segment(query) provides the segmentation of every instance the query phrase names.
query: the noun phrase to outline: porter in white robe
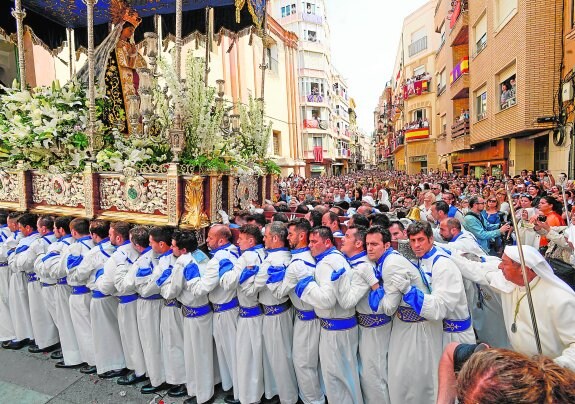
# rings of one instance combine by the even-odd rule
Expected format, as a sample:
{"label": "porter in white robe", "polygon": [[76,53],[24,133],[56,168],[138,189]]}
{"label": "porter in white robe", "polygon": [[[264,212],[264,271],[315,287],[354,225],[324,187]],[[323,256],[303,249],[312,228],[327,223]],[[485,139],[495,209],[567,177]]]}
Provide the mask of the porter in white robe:
{"label": "porter in white robe", "polygon": [[9,292],[11,272],[8,266],[8,252],[13,249],[15,249],[22,234],[18,231],[13,234],[6,225],[0,227],[0,236],[1,240],[0,247],[0,341],[8,341],[16,339],[9,306]]}

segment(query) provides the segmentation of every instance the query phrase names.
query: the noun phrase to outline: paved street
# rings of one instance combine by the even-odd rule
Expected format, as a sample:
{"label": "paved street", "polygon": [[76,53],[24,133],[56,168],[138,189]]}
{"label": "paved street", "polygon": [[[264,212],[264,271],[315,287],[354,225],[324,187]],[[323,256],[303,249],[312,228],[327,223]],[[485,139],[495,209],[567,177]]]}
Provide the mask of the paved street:
{"label": "paved street", "polygon": [[[0,395],[3,403],[34,404],[41,404],[45,403],[56,404],[126,403],[157,403],[163,399],[165,404],[182,403],[185,399],[176,399],[168,397],[146,395],[140,395],[138,386],[118,386],[114,380],[103,380],[94,375],[83,375],[77,370],[69,370],[57,369],[53,366],[56,361],[49,359],[49,354],[30,354],[24,349],[20,351],[12,351],[0,349]],[[223,403],[224,394],[220,392],[215,403]]]}

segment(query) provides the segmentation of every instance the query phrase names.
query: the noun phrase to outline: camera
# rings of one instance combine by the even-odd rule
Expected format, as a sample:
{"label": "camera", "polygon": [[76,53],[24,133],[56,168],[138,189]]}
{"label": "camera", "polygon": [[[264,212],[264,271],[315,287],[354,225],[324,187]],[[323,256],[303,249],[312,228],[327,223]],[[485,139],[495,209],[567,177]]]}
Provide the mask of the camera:
{"label": "camera", "polygon": [[546,218],[547,219],[545,215],[541,215],[541,214],[537,216],[537,220],[540,222],[546,222]]}

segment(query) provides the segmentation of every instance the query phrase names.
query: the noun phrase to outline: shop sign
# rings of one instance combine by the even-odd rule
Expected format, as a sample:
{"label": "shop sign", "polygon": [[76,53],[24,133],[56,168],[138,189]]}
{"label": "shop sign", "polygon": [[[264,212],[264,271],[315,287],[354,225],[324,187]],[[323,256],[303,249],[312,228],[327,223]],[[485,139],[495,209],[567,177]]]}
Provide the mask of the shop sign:
{"label": "shop sign", "polygon": [[427,156],[413,156],[409,158],[410,163],[411,162],[426,162],[427,160]]}

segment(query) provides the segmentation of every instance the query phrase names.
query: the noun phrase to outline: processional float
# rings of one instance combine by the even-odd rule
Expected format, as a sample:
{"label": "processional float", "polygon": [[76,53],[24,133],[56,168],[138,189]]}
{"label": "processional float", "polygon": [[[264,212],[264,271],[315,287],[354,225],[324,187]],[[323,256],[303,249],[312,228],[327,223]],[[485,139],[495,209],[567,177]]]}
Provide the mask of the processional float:
{"label": "processional float", "polygon": [[[11,39],[17,44],[19,81],[1,97],[7,106],[0,111],[0,208],[42,214],[69,215],[154,225],[170,225],[197,230],[201,242],[206,227],[220,220],[218,210],[233,211],[271,198],[275,168],[266,155],[271,128],[264,119],[264,91],[266,64],[266,0],[143,0],[128,2],[124,0],[15,0],[11,15],[16,19],[16,32]],[[225,82],[217,79],[217,88],[208,87],[209,62],[212,41],[227,33],[225,24],[232,25],[236,40],[239,30],[262,37],[261,96],[247,105],[225,99]],[[69,52],[67,64],[74,80],[62,86],[56,81],[51,88],[31,89],[26,84],[25,33],[28,28],[33,39],[38,41],[33,28],[24,25],[27,14],[54,27],[64,28]],[[187,22],[204,20],[204,34],[186,31],[205,47],[204,59],[182,55],[184,12]],[[86,28],[87,62],[79,72],[74,71],[74,37]],[[133,42],[131,36],[140,23],[155,30],[144,33],[142,42]],[[103,41],[95,45],[95,31],[106,34]],[[173,35],[162,35],[167,25],[167,31],[175,27]],[[170,40],[174,43],[171,52],[166,52]],[[68,127],[58,126],[68,118]]]}

